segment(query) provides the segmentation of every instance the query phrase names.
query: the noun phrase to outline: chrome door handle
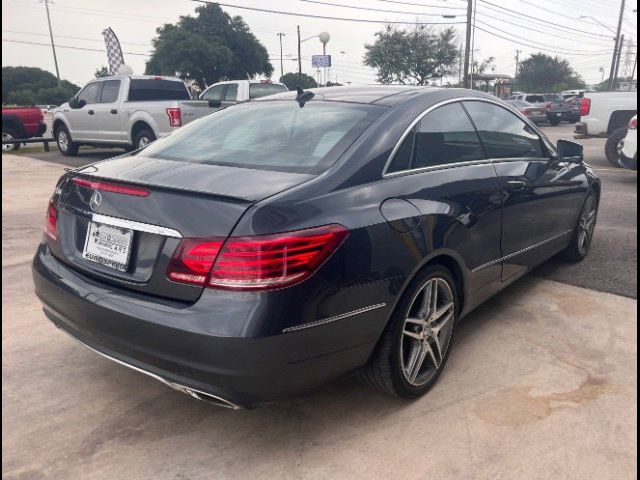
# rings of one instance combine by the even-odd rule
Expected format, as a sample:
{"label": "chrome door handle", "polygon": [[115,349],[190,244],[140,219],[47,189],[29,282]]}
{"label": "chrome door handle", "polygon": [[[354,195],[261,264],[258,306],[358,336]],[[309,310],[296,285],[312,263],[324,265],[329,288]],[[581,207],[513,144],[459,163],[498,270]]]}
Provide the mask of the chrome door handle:
{"label": "chrome door handle", "polygon": [[522,189],[526,186],[526,182],[522,180],[508,180],[507,183],[510,188],[515,189]]}

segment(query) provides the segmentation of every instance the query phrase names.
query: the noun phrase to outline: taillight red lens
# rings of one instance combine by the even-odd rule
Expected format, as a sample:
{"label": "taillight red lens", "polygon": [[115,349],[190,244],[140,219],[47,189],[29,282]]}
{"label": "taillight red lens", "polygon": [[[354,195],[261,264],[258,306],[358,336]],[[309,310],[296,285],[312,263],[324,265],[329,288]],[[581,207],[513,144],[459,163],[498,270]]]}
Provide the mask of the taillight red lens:
{"label": "taillight red lens", "polygon": [[637,117],[635,117],[631,119],[629,123],[628,128],[633,130],[637,129]]}
{"label": "taillight red lens", "polygon": [[580,109],[580,114],[581,116],[585,116],[589,115],[591,106],[591,99],[586,97],[581,100]]}
{"label": "taillight red lens", "polygon": [[81,178],[74,178],[73,183],[80,186],[97,190],[105,191],[129,195],[146,197],[150,194],[149,190],[142,188],[110,183],[106,182],[90,180]]}
{"label": "taillight red lens", "polygon": [[58,211],[54,203],[53,198],[49,202],[46,214],[45,219],[43,230],[46,236],[53,240],[57,240],[58,234],[57,229]]}
{"label": "taillight red lens", "polygon": [[213,239],[183,239],[171,259],[167,272],[167,276],[173,281],[204,286],[209,278],[212,267],[223,243],[223,240]]}
{"label": "taillight red lens", "polygon": [[166,276],[175,281],[203,285],[213,288],[235,290],[263,290],[286,287],[303,281],[316,271],[337,249],[348,236],[348,230],[339,225],[330,225],[299,231],[273,235],[250,237],[232,237],[223,243],[215,239],[186,239],[181,242],[172,259]]}
{"label": "taillight red lens", "polygon": [[181,112],[180,108],[168,108],[167,107],[166,112],[169,118],[169,125],[172,127],[180,127],[181,125]]}

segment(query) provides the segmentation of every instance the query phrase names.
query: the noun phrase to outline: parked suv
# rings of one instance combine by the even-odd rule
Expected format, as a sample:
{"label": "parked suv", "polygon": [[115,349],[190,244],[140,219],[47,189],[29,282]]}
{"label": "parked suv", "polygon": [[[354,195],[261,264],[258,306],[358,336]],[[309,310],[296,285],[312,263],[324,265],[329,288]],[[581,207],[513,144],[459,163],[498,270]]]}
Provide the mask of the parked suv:
{"label": "parked suv", "polygon": [[193,100],[184,82],[177,78],[154,76],[132,76],[105,77],[94,80],[86,84],[79,93],[68,102],[55,109],[53,116],[53,133],[62,155],[75,156],[80,146],[85,145],[104,147],[123,147],[127,149],[138,149],[171,132],[177,128],[211,112],[212,108],[205,101]]}
{"label": "parked suv", "polygon": [[[8,107],[2,109],[2,138],[3,142],[15,139],[24,139],[42,136],[46,130],[46,126],[41,109],[37,107]],[[20,147],[20,143],[3,143],[2,148],[3,152],[12,151],[17,151]]]}

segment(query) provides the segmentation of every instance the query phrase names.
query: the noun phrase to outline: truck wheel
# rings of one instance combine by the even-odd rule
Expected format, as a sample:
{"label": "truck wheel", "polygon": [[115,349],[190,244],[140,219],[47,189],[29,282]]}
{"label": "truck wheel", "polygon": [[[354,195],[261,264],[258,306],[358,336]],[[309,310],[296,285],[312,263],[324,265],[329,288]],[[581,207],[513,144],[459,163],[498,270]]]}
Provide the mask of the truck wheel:
{"label": "truck wheel", "polygon": [[72,141],[70,134],[65,126],[61,126],[56,129],[55,137],[57,145],[60,152],[65,156],[76,156],[78,152],[79,148],[78,144]]}
{"label": "truck wheel", "polygon": [[[2,129],[2,138],[3,142],[11,140],[19,137],[13,130],[9,129]],[[13,152],[19,150],[20,146],[20,143],[6,144],[3,143],[2,148],[2,152]]]}
{"label": "truck wheel", "polygon": [[134,141],[134,148],[137,149],[143,148],[147,146],[157,139],[152,130],[145,128],[138,132],[135,136]]}
{"label": "truck wheel", "polygon": [[560,124],[561,122],[561,118],[558,117],[554,117],[549,119],[549,124],[552,126],[556,126]]}
{"label": "truck wheel", "polygon": [[624,127],[616,130],[608,137],[605,147],[605,154],[608,161],[616,168],[620,168],[619,159],[620,154],[622,150],[623,145],[623,141],[627,134],[628,128]]}

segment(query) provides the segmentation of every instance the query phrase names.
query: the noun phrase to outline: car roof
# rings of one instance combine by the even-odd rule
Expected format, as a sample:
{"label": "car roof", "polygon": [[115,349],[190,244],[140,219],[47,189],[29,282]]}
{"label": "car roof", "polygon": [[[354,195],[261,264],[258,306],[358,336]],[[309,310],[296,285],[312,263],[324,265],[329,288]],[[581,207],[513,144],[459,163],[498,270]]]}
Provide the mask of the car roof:
{"label": "car roof", "polygon": [[179,82],[184,83],[180,78],[168,76],[158,75],[111,75],[113,76],[108,76],[92,79],[89,83],[97,81],[101,81],[115,79],[129,78],[132,80],[145,80],[149,79],[154,80],[162,80]]}

